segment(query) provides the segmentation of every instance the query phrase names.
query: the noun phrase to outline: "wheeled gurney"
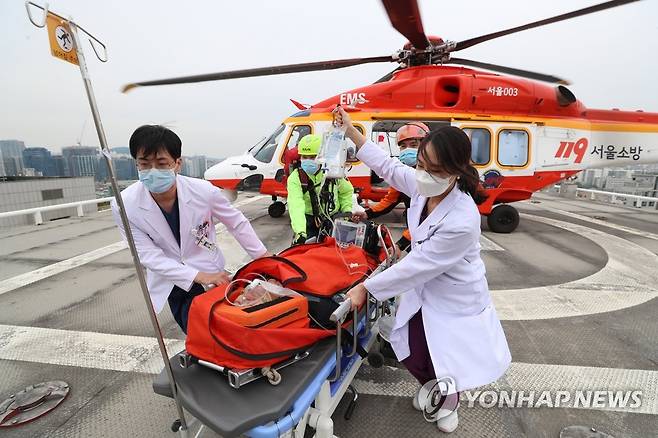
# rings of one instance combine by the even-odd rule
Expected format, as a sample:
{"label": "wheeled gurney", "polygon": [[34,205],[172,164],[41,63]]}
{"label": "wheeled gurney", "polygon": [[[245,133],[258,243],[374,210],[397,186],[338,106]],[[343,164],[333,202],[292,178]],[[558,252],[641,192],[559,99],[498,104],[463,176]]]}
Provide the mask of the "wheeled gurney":
{"label": "wheeled gurney", "polygon": [[[355,341],[344,348],[341,329],[337,331],[337,336],[320,341],[310,348],[302,359],[288,364],[280,371],[284,377],[278,385],[273,386],[265,379],[255,379],[247,373],[228,373],[229,380],[213,366],[192,361],[184,350],[170,360],[178,391],[177,395],[183,407],[202,424],[197,437],[206,426],[223,437],[245,436],[256,437],[303,436],[307,426],[315,430],[315,437],[333,437],[333,422],[331,418],[342,397],[349,389],[352,393],[352,399],[345,414],[346,418],[350,416],[358,396],[351,383],[364,359],[356,350],[369,351],[376,340],[378,332],[378,319],[381,313],[382,306],[370,297],[362,310],[352,314],[351,337]],[[164,370],[153,382],[154,392],[173,398],[172,390]],[[340,327],[349,315],[350,303],[347,299],[332,315],[332,319]],[[393,255],[380,264],[373,274],[386,268],[396,261]],[[178,431],[178,426],[175,422],[171,429]]]}
{"label": "wheeled gurney", "polygon": [[[253,437],[303,436],[306,425],[316,429],[316,437],[333,437],[333,423],[331,417],[342,397],[348,389],[363,360],[357,353],[350,358],[341,353],[340,375],[336,381],[330,382],[336,371],[336,343],[334,339],[325,339],[314,346],[305,359],[286,367],[285,378],[278,386],[272,386],[263,378],[237,390],[229,385],[228,381],[214,370],[200,365],[183,368],[179,366],[177,356],[171,360],[178,389],[178,395],[184,408],[203,424],[223,437],[234,437],[242,434]],[[171,389],[164,371],[154,380],[153,387],[156,393],[171,397]],[[377,335],[375,324],[367,337],[359,339],[360,345],[368,351]],[[353,400],[357,400],[355,391]]]}

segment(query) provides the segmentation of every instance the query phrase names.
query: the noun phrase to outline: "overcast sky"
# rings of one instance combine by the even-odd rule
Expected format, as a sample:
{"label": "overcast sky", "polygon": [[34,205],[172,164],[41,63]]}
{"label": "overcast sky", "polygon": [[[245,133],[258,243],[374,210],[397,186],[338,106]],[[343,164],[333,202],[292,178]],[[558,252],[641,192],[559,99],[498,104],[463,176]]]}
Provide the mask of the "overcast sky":
{"label": "overcast sky", "polygon": [[[50,0],[51,9],[63,15],[69,15],[108,45],[109,63],[98,63],[88,45],[84,48],[110,146],[125,146],[132,131],[143,123],[166,123],[183,138],[184,155],[204,154],[217,158],[239,153],[269,133],[286,117],[296,110],[288,99],[292,98],[310,104],[373,81],[393,69],[394,65],[380,64],[329,71],[184,85],[143,88],[121,95],[120,86],[130,82],[253,67],[343,58],[389,55],[406,42],[391,26],[379,0],[301,1],[202,1],[144,0],[125,2],[89,0]],[[658,112],[658,0],[643,1],[494,40],[460,52],[457,56],[559,75],[572,81],[571,90],[590,108],[642,109]],[[38,29],[28,21],[23,0],[0,0],[0,22],[4,33],[0,43],[0,139],[20,139],[30,146],[45,146],[57,152],[62,146],[75,145],[81,135],[82,145],[99,145],[77,67],[50,56],[46,29]],[[541,1],[424,0],[419,1],[426,33],[457,41],[589,6],[600,1],[566,0]]]}

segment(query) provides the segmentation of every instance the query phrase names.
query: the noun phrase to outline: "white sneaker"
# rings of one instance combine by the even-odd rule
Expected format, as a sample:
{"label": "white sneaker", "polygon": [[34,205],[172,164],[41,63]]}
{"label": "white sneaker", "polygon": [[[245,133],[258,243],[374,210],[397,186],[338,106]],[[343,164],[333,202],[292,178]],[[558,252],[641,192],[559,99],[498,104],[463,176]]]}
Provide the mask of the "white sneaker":
{"label": "white sneaker", "polygon": [[447,416],[437,420],[437,425],[439,430],[446,433],[450,433],[455,431],[458,426],[458,416],[457,409]]}
{"label": "white sneaker", "polygon": [[418,389],[412,399],[412,404],[415,410],[422,411],[423,407],[420,404],[419,397],[422,387]]}

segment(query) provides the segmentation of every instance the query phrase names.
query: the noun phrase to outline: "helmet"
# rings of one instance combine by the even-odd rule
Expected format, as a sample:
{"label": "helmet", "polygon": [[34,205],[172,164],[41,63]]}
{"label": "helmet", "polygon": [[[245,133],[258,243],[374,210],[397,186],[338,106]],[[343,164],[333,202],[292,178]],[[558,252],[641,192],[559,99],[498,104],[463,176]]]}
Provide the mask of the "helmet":
{"label": "helmet", "polygon": [[317,155],[319,151],[322,142],[322,138],[320,135],[312,134],[308,134],[301,139],[298,144],[298,148],[299,154],[304,156],[309,155]]}
{"label": "helmet", "polygon": [[425,137],[429,133],[429,129],[424,123],[420,122],[410,122],[403,126],[397,130],[397,141],[398,145],[404,140],[412,138],[416,138],[421,139]]}

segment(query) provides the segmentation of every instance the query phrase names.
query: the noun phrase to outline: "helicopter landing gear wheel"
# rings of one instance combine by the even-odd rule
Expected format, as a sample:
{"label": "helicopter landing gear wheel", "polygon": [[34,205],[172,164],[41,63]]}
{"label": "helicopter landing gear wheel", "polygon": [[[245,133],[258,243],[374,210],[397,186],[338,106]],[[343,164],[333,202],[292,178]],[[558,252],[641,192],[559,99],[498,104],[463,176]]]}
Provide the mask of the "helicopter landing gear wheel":
{"label": "helicopter landing gear wheel", "polygon": [[176,433],[180,431],[182,424],[182,423],[180,419],[177,419],[172,423],[171,428],[172,432]]}
{"label": "helicopter landing gear wheel", "polygon": [[274,201],[268,208],[268,214],[273,218],[278,218],[282,216],[285,212],[286,208],[284,203],[280,201]]}
{"label": "helicopter landing gear wheel", "polygon": [[518,211],[510,205],[502,204],[495,207],[487,217],[487,222],[490,230],[497,233],[512,233],[517,227],[520,220]]}

